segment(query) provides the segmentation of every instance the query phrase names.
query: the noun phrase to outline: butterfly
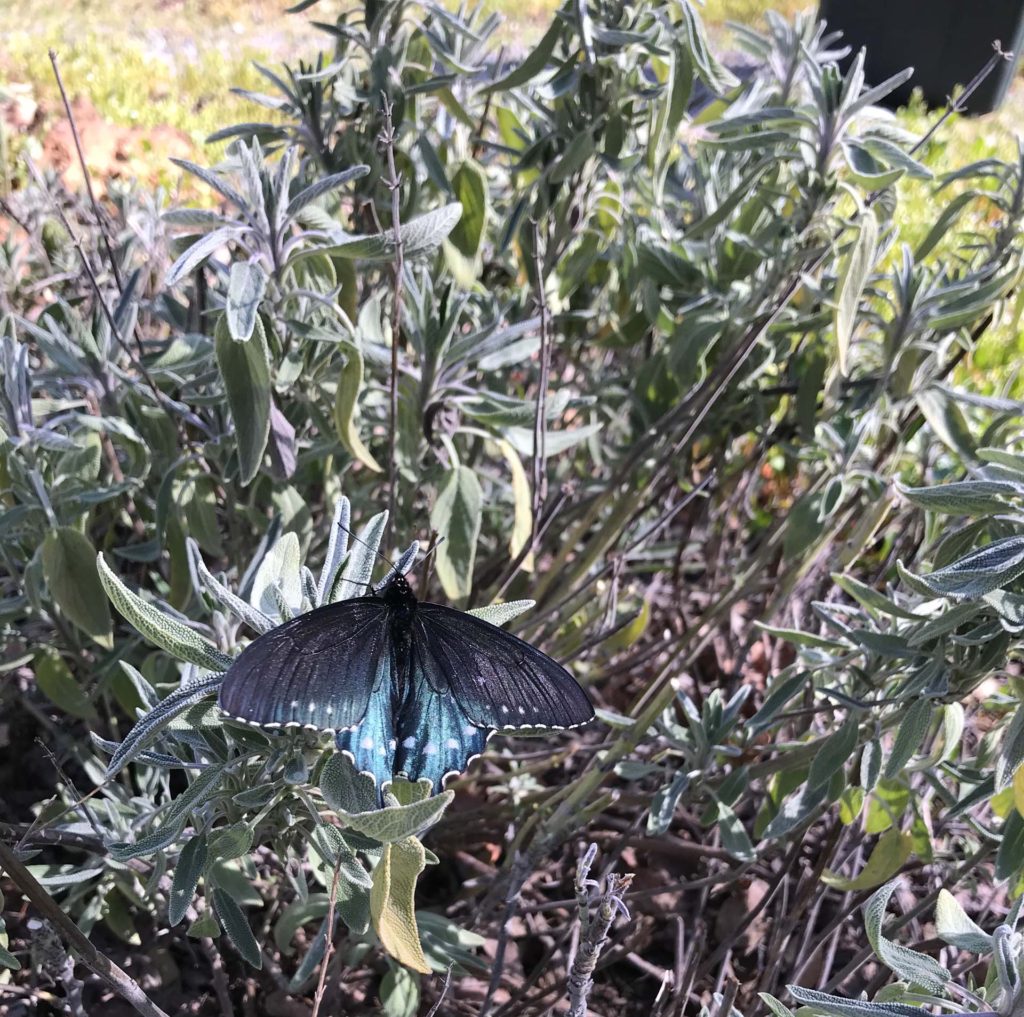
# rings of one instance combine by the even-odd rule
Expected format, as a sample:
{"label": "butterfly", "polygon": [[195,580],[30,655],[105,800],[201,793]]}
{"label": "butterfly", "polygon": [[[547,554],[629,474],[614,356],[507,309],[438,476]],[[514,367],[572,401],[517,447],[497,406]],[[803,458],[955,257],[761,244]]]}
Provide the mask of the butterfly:
{"label": "butterfly", "polygon": [[566,669],[532,645],[480,618],[442,605],[418,601],[403,575],[396,573],[370,595],[328,604],[296,617],[260,636],[245,648],[226,673],[219,694],[219,707],[233,718],[265,728],[304,728],[335,733],[337,748],[349,756],[358,770],[371,774],[381,790],[396,777],[431,780],[433,794],[440,792],[446,777],[462,772],[496,730],[579,727],[595,716],[589,698]]}

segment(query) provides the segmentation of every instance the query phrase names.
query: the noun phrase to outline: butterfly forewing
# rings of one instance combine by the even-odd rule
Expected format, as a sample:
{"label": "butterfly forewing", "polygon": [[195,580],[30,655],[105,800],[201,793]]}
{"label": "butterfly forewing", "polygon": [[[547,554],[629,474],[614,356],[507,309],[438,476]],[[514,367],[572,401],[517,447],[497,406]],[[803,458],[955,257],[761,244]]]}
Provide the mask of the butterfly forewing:
{"label": "butterfly forewing", "polygon": [[425,682],[435,691],[449,690],[470,721],[477,726],[501,729],[532,727],[568,728],[582,725],[594,717],[593,708],[586,694],[567,670],[527,642],[477,617],[435,604],[419,603],[413,625],[413,657],[421,661]]}
{"label": "butterfly forewing", "polygon": [[219,695],[219,704],[228,715],[262,726],[298,726],[332,731],[361,723],[376,689],[389,698],[395,660],[387,609],[379,598],[367,597],[335,603],[297,617],[253,641],[234,662],[226,674]]}

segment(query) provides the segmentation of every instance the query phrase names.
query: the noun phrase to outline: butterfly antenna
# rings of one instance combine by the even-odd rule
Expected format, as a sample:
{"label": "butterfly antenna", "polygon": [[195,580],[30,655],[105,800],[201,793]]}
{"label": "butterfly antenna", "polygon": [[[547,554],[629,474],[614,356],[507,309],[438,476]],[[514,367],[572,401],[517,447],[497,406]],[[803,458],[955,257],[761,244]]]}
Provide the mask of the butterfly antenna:
{"label": "butterfly antenna", "polygon": [[338,520],[335,525],[349,536],[351,539],[369,549],[373,552],[392,569],[396,569],[395,563],[380,551],[379,547],[375,547],[371,544],[360,537],[352,530]]}
{"label": "butterfly antenna", "polygon": [[355,541],[371,550],[388,565],[390,570],[378,584],[367,582],[363,584],[373,593],[382,588],[396,575],[403,575],[407,572],[419,549],[418,541],[414,541],[410,546],[399,558],[397,563],[393,561],[368,542],[364,540],[339,521],[335,524],[346,533]]}

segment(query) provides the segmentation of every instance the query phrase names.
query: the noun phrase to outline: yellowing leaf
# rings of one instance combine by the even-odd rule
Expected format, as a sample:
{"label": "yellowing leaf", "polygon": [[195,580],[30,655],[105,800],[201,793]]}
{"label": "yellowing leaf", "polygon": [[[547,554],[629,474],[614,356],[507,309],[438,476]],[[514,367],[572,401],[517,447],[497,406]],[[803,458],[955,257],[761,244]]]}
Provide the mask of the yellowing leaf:
{"label": "yellowing leaf", "polygon": [[337,389],[334,407],[334,420],[339,440],[350,454],[374,472],[382,472],[382,468],[360,438],[355,421],[358,397],[363,385],[364,365],[362,354],[355,345],[347,342],[342,344],[346,355],[346,361],[341,373]]}
{"label": "yellowing leaf", "polygon": [[847,787],[841,795],[839,805],[839,814],[841,823],[847,826],[852,824],[859,816],[864,804],[866,793],[862,787]]}
{"label": "yellowing leaf", "polygon": [[395,959],[411,969],[429,975],[430,970],[423,952],[416,923],[414,903],[416,880],[427,864],[423,844],[413,837],[403,841],[387,844],[380,861],[373,872],[373,882],[370,894],[371,913],[373,926],[385,950]]}
{"label": "yellowing leaf", "polygon": [[[520,456],[508,441],[502,439],[496,443],[510,469],[514,508],[514,519],[509,541],[509,552],[514,560],[532,536],[533,516],[530,486]],[[534,556],[531,551],[525,558],[521,567],[523,571],[532,572],[534,567]]]}
{"label": "yellowing leaf", "polygon": [[880,838],[862,871],[855,878],[849,879],[841,876],[827,869],[823,872],[821,880],[828,885],[845,892],[870,889],[882,884],[896,873],[909,857],[912,849],[912,839],[911,835],[892,828]]}
{"label": "yellowing leaf", "polygon": [[638,614],[629,623],[609,637],[604,643],[604,647],[611,652],[616,652],[627,649],[636,643],[647,629],[650,619],[650,609],[649,604],[645,599]]}
{"label": "yellowing leaf", "polygon": [[1013,799],[1015,807],[1020,814],[1024,817],[1024,764],[1015,771],[1012,781]]}
{"label": "yellowing leaf", "polygon": [[996,794],[991,798],[989,803],[992,811],[998,818],[1005,819],[1014,808],[1016,800],[1016,795],[1015,788],[1012,784]]}

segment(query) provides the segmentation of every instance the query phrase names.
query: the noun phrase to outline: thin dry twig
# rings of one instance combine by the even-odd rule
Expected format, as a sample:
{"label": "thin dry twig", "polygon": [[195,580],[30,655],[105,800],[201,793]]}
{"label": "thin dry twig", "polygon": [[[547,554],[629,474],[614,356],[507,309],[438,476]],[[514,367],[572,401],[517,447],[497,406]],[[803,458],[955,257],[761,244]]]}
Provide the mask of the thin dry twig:
{"label": "thin dry twig", "polygon": [[546,398],[549,381],[550,355],[548,330],[549,322],[549,311],[546,297],[540,228],[536,221],[532,221],[533,253],[540,321],[540,369],[534,425],[532,463],[533,491],[533,519],[530,546],[535,551],[539,535],[539,522],[547,495],[546,451],[545,445],[546,427]]}
{"label": "thin dry twig", "polygon": [[449,963],[445,976],[440,995],[425,1017],[435,1017],[443,1003],[450,986],[453,965]]}
{"label": "thin dry twig", "polygon": [[389,418],[388,451],[389,482],[387,535],[386,543],[390,543],[390,534],[394,525],[397,502],[398,471],[396,457],[397,418],[398,414],[398,352],[401,341],[404,262],[404,242],[401,231],[401,178],[397,171],[395,159],[395,135],[393,119],[393,102],[383,93],[382,102],[384,127],[378,140],[386,155],[389,177],[385,182],[391,193],[392,209],[391,227],[394,237],[394,246],[391,339],[391,363],[389,385]]}
{"label": "thin dry twig", "polygon": [[109,236],[107,232],[103,215],[96,198],[90,173],[87,166],[78,129],[59,69],[57,53],[51,48],[48,53],[58,87],[69,123],[77,155],[87,192],[106,251],[118,292],[123,294],[123,283]]}
{"label": "thin dry twig", "polygon": [[335,913],[340,875],[341,857],[340,851],[338,858],[335,864],[326,921],[326,942],[324,956],[321,963],[317,987],[314,997],[314,1004],[311,1017],[318,1017],[325,991],[327,973],[334,947],[334,935]]}
{"label": "thin dry twig", "polygon": [[54,928],[90,969],[114,991],[144,1017],[169,1017],[166,1013],[150,999],[135,980],[94,946],[88,938],[59,906],[8,846],[0,840],[0,864],[21,892]]}

